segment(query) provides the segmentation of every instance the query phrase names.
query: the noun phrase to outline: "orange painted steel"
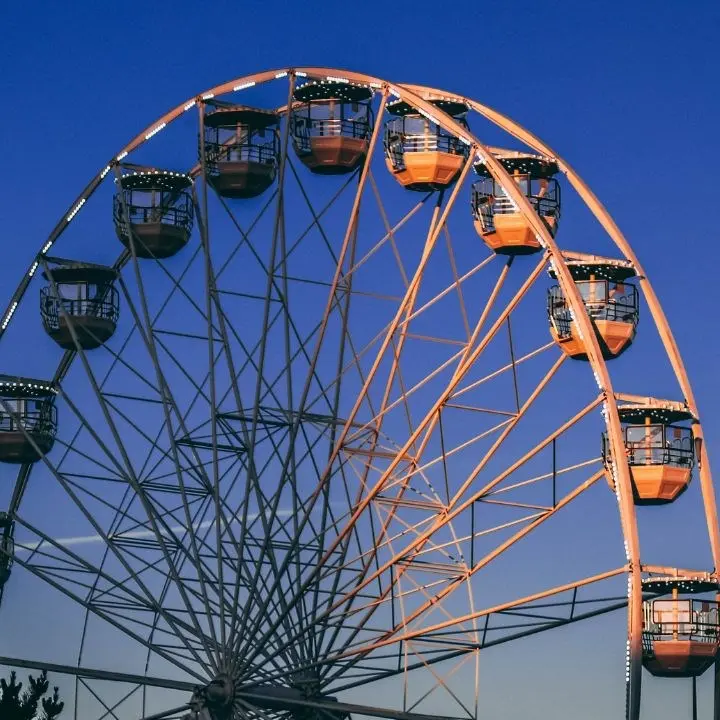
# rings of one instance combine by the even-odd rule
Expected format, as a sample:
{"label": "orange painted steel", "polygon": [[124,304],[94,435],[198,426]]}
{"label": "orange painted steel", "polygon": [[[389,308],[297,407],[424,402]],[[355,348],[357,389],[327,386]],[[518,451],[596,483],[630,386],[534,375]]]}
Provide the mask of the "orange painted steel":
{"label": "orange painted steel", "polygon": [[[604,206],[571,166],[556,154],[552,149],[533,134],[506,116],[482,104],[467,98],[461,98],[473,109],[539,153],[556,158],[560,169],[625,257],[635,267],[643,293],[682,392],[694,416],[699,417],[697,405],[678,347],[656,294],[640,262],[622,233]],[[639,568],[639,561],[635,562],[634,558],[639,556],[639,545],[634,515],[622,510],[622,505],[628,502],[627,491],[621,488],[621,516],[631,517],[630,522],[634,527],[630,531],[633,541],[628,548],[631,559],[632,579],[631,591],[630,628],[631,644],[629,648],[634,677],[639,689],[641,647],[640,630],[642,623],[642,611]],[[702,426],[698,420],[693,429],[694,436],[700,440],[699,472],[710,544],[715,568],[720,568],[720,531],[715,493],[709,463],[706,444],[703,440]],[[620,449],[620,434],[619,423],[613,418],[607,423],[613,449]],[[630,698],[629,717],[639,718],[639,696]],[[714,713],[715,720],[720,720],[720,683],[716,683]],[[620,463],[623,484],[628,484],[629,469],[626,463]],[[437,90],[413,85],[407,86],[419,92],[442,93]],[[616,408],[612,402],[608,409],[616,416]],[[623,530],[627,540],[626,520],[623,518]]]}
{"label": "orange painted steel", "polygon": [[[604,206],[588,186],[571,166],[535,135],[508,117],[487,106],[467,98],[461,98],[474,110],[539,153],[555,158],[560,169],[627,260],[631,262],[636,270],[641,288],[682,392],[693,415],[699,419],[698,408],[687,373],[681,358],[678,346],[656,294],[645,271],[627,240]],[[708,531],[715,568],[720,568],[720,532],[715,494],[707,452],[706,443],[702,442],[699,473],[704,501]],[[443,91],[409,84],[408,88],[427,93],[444,94]],[[698,419],[693,429],[694,436],[703,439],[702,427]]]}
{"label": "orange painted steel", "polygon": [[[599,471],[562,498],[555,506],[543,512],[533,521],[518,531],[492,551],[477,561],[466,574],[447,584],[443,590],[416,609],[408,616],[404,618],[404,625],[408,626],[430,608],[452,593],[455,587],[469,577],[475,574],[516,543],[538,527],[589,488],[604,474]],[[403,633],[398,637],[395,633],[389,634],[378,641],[378,646],[382,646],[386,641],[397,642],[399,638],[404,641],[457,625],[464,621],[453,618],[442,623],[438,623],[428,628],[408,633]],[[482,615],[478,614],[469,619],[476,619]],[[501,478],[496,478],[496,482],[500,482]]]}
{"label": "orange painted steel", "polygon": [[[628,572],[627,566],[618,568],[594,575],[584,579],[558,586],[490,607],[449,620],[440,622],[421,630],[409,630],[401,635],[381,641],[376,642],[373,647],[383,647],[399,641],[409,641],[417,638],[425,634],[432,633],[496,613],[502,612],[544,599],[565,592],[609,579]],[[349,651],[338,656],[340,658],[352,655],[354,651]]]}
{"label": "orange painted steel", "polygon": [[[503,167],[481,143],[474,138],[489,170],[520,210],[547,249],[564,296],[570,304],[575,320],[586,346],[587,354],[604,398],[606,411],[605,416],[611,448],[615,458],[624,456],[624,443],[615,399],[609,374],[590,318],[569,270],[555,241],[544,222],[537,215],[527,199]],[[641,574],[639,541],[631,479],[627,461],[614,465],[621,520],[627,551],[630,571],[629,582],[629,617],[630,685],[628,717],[634,719],[640,716],[640,689],[642,664],[642,607]],[[460,125],[447,120],[454,133],[460,133],[463,129]],[[417,103],[417,96],[412,100]]]}
{"label": "orange painted steel", "polygon": [[[424,545],[441,525],[446,524],[464,512],[479,498],[490,491],[506,477],[541,449],[551,443],[552,439],[600,404],[599,398],[581,411],[564,425],[509,468],[463,502],[459,503],[460,498],[489,460],[496,449],[503,441],[522,416],[526,408],[530,406],[553,376],[564,360],[561,356],[551,368],[528,399],[516,418],[515,423],[509,424],[473,470],[470,476],[450,502],[445,513],[430,526],[418,534],[409,548],[411,552],[416,551]],[[402,552],[393,555],[374,571],[363,578],[348,595],[357,594],[380,576],[409,551],[405,547]],[[473,354],[478,355],[503,323],[510,310],[506,308]],[[438,413],[435,408],[426,414],[433,422]],[[515,302],[524,295],[525,286],[516,294]],[[451,381],[451,389],[461,376],[457,373]],[[530,285],[534,278],[532,274],[524,286]],[[396,467],[399,462],[397,458],[390,464]],[[437,409],[443,404],[441,399],[436,403]],[[414,436],[420,436],[420,430],[415,430]],[[335,609],[340,606],[331,606],[328,613]],[[442,397],[448,395],[452,390],[447,390]],[[385,481],[378,481],[376,486]],[[515,305],[511,302],[510,309]],[[426,432],[426,441],[429,436]]]}
{"label": "orange painted steel", "polygon": [[[520,530],[486,556],[478,561],[464,574],[454,581],[447,584],[445,588],[414,610],[405,620],[404,625],[408,625],[452,593],[458,585],[478,572],[506,550],[546,521],[595,483],[603,474],[602,470],[595,473],[586,481],[578,486],[552,508],[547,509],[528,525]],[[524,456],[450,512],[446,512],[430,529],[419,532],[412,549],[417,550],[428,542],[434,530],[442,523],[450,522],[496,486],[534,455],[579,419],[598,406],[601,400],[597,400],[582,410]],[[374,645],[379,647],[392,642],[410,639],[454,625],[463,621],[453,619],[431,628],[420,630],[410,636],[398,635],[398,629],[386,635]],[[508,427],[480,462],[473,472],[471,479],[476,476],[512,428]],[[380,575],[380,571],[376,570],[354,588],[353,593],[357,593]],[[386,562],[387,567],[397,564],[406,552],[405,549]],[[545,382],[552,377],[562,361],[562,357],[546,375]],[[542,382],[533,395],[539,395],[542,388]],[[531,403],[535,397],[531,396],[526,405]],[[481,615],[475,615],[470,619],[475,619]]]}
{"label": "orange painted steel", "polygon": [[658,576],[670,579],[675,581],[684,579],[690,582],[718,583],[718,576],[716,571],[710,572],[693,569],[645,564],[643,566],[643,572],[648,574],[651,580],[656,580]]}

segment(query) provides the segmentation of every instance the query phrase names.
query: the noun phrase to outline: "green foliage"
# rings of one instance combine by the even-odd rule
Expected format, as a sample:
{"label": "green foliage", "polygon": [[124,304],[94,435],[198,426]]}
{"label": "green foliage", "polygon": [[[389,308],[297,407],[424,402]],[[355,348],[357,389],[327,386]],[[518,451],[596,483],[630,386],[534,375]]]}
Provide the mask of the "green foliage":
{"label": "green foliage", "polygon": [[52,695],[45,697],[49,689],[46,670],[42,672],[38,678],[29,675],[29,687],[22,692],[23,682],[17,682],[16,672],[12,671],[9,680],[0,679],[0,720],[55,720],[61,713],[64,707],[64,703],[60,701],[58,688],[54,686]]}

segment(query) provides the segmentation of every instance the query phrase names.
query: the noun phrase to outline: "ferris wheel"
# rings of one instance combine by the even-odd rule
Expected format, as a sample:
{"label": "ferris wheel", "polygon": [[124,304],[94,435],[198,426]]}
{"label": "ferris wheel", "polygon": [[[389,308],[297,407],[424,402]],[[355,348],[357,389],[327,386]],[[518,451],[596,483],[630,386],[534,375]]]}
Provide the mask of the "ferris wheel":
{"label": "ferris wheel", "polygon": [[[325,68],[289,68],[243,76],[192,97],[146,127],[93,177],[39,248],[0,319],[0,622],[22,576],[32,580],[57,614],[59,655],[7,653],[5,629],[0,636],[0,664],[63,672],[74,679],[76,718],[344,718],[363,715],[399,720],[483,717],[483,669],[497,647],[615,611],[626,614],[627,646],[618,645],[618,688],[629,720],[640,718],[642,670],[671,682],[697,677],[715,664],[720,638],[717,600],[720,547],[714,491],[698,410],[674,337],[640,261],[601,203],[568,164],[529,131],[481,103],[446,91]],[[639,532],[638,515],[664,513],[674,503],[694,503],[704,539],[699,566],[677,567],[660,555],[663,539]],[[601,522],[608,553],[583,552],[580,526],[566,521],[579,506],[583,525]],[[638,357],[653,337],[653,362],[668,367],[659,387]],[[595,218],[594,234],[578,234],[581,210]]]}

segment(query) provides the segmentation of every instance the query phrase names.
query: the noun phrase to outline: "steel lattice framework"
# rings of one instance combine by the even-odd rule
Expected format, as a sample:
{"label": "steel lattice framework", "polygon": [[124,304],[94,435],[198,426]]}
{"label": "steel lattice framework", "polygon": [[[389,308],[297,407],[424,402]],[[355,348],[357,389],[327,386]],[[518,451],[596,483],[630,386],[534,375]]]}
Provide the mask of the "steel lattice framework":
{"label": "steel lattice framework", "polygon": [[[35,465],[21,465],[7,506],[16,526],[14,562],[83,611],[81,638],[64,663],[45,663],[42,658],[0,657],[0,664],[46,668],[75,676],[77,715],[90,697],[98,717],[148,716],[172,705],[152,689],[173,691],[184,705],[193,689],[227,675],[233,682],[237,717],[369,715],[404,720],[434,715],[478,716],[480,650],[628,607],[627,718],[639,720],[642,662],[642,577],[667,569],[642,563],[636,511],[620,422],[616,390],[585,306],[557,241],[487,144],[428,100],[447,92],[326,68],[287,68],[240,77],[192,97],[152,123],[110,160],[74,201],[34,258],[0,321],[3,363],[11,364],[18,333],[37,310],[28,288],[57,256],[77,258],[106,234],[102,203],[124,170],[166,163],[193,175],[194,243],[170,261],[141,260],[132,246],[115,257],[122,311],[118,335],[99,350],[73,349],[46,359],[46,377],[56,382],[61,413],[56,447]],[[348,177],[311,179],[292,155],[289,121],[280,125],[278,182],[261,197],[245,205],[214,196],[204,162],[182,166],[161,139],[175,131],[193,150],[199,121],[201,156],[205,102],[255,92],[278,93],[279,118],[287,119],[296,83],[305,77],[357,83],[373,88],[376,118],[366,162]],[[532,586],[506,579],[505,559],[555,523],[605,477],[596,438],[603,428],[608,434],[625,556],[611,567],[551,569]],[[415,195],[396,187],[382,166],[382,117],[388,101],[399,97],[470,147],[458,181],[449,190]],[[478,102],[451,95],[532,151],[551,158],[625,259],[632,265],[682,398],[697,419],[698,409],[675,341],[646,273],[612,218],[580,177],[554,151],[518,124]],[[510,259],[488,254],[469,223],[464,192],[474,163],[481,161],[528,221],[544,248],[537,257]],[[547,335],[540,277],[551,266],[587,347],[588,365],[570,362]],[[720,566],[717,514],[707,451],[703,442],[699,480],[713,566]],[[345,702],[367,687],[388,687],[391,682],[396,703]],[[111,644],[122,663],[103,662],[97,648]],[[89,254],[102,257],[114,247],[110,240]]]}

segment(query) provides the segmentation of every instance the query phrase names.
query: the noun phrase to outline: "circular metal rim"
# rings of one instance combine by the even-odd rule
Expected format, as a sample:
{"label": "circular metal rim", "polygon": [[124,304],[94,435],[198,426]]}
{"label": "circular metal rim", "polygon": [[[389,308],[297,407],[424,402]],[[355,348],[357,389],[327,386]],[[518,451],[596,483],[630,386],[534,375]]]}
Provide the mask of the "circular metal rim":
{"label": "circular metal rim", "polygon": [[[215,95],[233,92],[283,77],[323,77],[332,82],[341,71],[349,82],[365,83],[375,89],[385,88],[396,97],[407,100],[421,112],[471,147],[479,162],[486,165],[529,223],[546,251],[551,266],[570,305],[579,328],[588,345],[588,358],[603,400],[603,412],[611,442],[620,458],[622,435],[619,416],[610,377],[588,315],[569,268],[552,236],[502,165],[470,131],[445,113],[433,114],[434,105],[421,95],[443,94],[438,89],[408,84],[393,84],[365,74],[318,68],[288,68],[268,71],[242,77],[215,87],[168,112],[127,144],[89,183],[61,221],[56,225],[14,293],[0,323],[0,338],[6,329],[35,272],[54,243],[110,171],[127,155],[152,137],[183,113]],[[555,158],[559,168],[638,274],[656,326],[688,405],[697,418],[696,402],[676,343],[653,288],[628,243],[604,207],[574,170],[533,134],[507,117],[476,101],[462,97],[468,106],[539,153]],[[625,461],[614,468],[622,528],[626,545],[630,623],[633,645],[629,647],[628,666],[630,688],[628,717],[639,717],[641,661],[642,603],[639,544],[629,468]],[[703,442],[700,478],[713,558],[716,566],[720,566],[720,530],[717,526],[717,512],[706,446]],[[695,425],[696,437],[703,438],[699,421]]]}
{"label": "circular metal rim", "polygon": [[[537,136],[509,117],[488,106],[466,97],[462,97],[471,108],[536,152],[555,159],[561,171],[628,262],[634,267],[655,325],[660,334],[662,343],[689,409],[697,420],[694,430],[695,437],[702,439],[703,433],[696,400],[674,336],[650,279],[629,243],[605,207],[572,166]],[[706,518],[714,566],[720,568],[720,529],[718,525],[717,506],[706,443],[702,443],[701,454],[700,479],[706,512]],[[437,89],[414,85],[405,85],[409,89],[421,92],[440,93]],[[668,137],[668,145],[674,148],[675,144]]]}

